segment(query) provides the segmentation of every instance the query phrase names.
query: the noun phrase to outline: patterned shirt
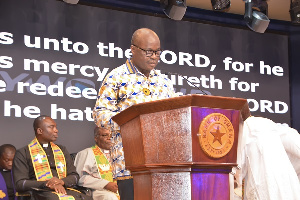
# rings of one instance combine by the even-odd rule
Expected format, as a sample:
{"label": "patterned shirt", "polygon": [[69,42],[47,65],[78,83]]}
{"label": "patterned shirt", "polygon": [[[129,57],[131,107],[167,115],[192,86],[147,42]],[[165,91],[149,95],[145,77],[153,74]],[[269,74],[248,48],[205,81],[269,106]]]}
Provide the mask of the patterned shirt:
{"label": "patterned shirt", "polygon": [[128,59],[125,64],[111,71],[105,78],[100,89],[93,112],[93,116],[96,124],[100,127],[111,127],[112,131],[112,139],[113,145],[111,153],[112,155],[112,163],[114,178],[119,180],[132,177],[129,171],[125,169],[125,165],[123,147],[120,132],[120,128],[111,118],[120,112],[133,105],[140,103],[173,97],[177,96],[174,90],[171,80],[156,70],[151,70],[148,78],[143,74],[131,63],[130,59]]}

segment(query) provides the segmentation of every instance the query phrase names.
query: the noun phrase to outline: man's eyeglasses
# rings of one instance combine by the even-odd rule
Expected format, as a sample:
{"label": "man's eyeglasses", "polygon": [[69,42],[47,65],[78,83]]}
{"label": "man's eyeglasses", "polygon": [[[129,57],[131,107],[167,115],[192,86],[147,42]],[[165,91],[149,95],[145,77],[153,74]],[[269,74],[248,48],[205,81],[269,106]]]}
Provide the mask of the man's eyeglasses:
{"label": "man's eyeglasses", "polygon": [[133,44],[132,45],[141,50],[144,51],[147,57],[151,57],[153,54],[154,52],[156,56],[160,56],[162,52],[162,50],[156,50],[158,51],[150,50],[146,50],[139,47]]}

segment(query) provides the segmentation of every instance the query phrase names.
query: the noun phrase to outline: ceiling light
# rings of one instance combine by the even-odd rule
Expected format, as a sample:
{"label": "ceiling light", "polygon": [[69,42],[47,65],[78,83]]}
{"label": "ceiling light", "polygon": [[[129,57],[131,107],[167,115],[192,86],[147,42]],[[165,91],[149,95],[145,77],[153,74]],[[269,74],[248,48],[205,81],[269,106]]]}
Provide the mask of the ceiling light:
{"label": "ceiling light", "polygon": [[79,0],[62,0],[65,2],[71,4],[78,4]]}
{"label": "ceiling light", "polygon": [[248,27],[255,32],[264,33],[268,26],[270,21],[267,16],[263,13],[255,10],[255,7],[253,10],[253,5],[252,0],[246,0],[245,3],[245,9],[244,20],[245,20]]}
{"label": "ceiling light", "polygon": [[186,0],[160,0],[161,7],[162,7],[165,14],[170,18],[174,20],[181,20],[183,17],[186,11]]}
{"label": "ceiling light", "polygon": [[218,11],[228,11],[230,7],[231,3],[230,0],[211,0],[211,3],[213,10]]}
{"label": "ceiling light", "polygon": [[300,0],[295,0],[292,2],[291,0],[290,9],[290,14],[292,23],[299,24],[300,24]]}

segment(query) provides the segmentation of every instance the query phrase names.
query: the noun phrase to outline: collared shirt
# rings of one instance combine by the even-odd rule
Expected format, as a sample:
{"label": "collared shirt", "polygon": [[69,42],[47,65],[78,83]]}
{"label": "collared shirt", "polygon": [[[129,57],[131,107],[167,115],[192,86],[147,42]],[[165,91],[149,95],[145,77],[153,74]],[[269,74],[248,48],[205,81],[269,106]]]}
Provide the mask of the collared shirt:
{"label": "collared shirt", "polygon": [[103,153],[109,162],[111,163],[111,155],[109,150],[103,149],[99,147],[100,149]]}
{"label": "collared shirt", "polygon": [[[74,163],[76,167],[76,169],[80,177],[78,183],[81,187],[82,186],[92,189],[92,190],[105,191],[104,187],[109,183],[109,181],[105,179],[103,179],[99,173],[99,172],[97,164],[94,153],[92,149],[93,148],[87,148],[77,153]],[[108,161],[110,158],[110,152],[106,153],[104,152],[107,151],[100,148],[100,150],[105,154],[103,155],[108,156]]]}
{"label": "collared shirt", "polygon": [[[19,192],[25,192],[29,190],[33,187],[38,188],[44,188],[46,181],[37,181],[30,153],[28,146],[26,146],[18,150],[17,149],[13,162],[13,174],[15,183],[16,191]],[[73,187],[77,184],[79,177],[77,173],[71,157],[65,146],[58,145],[62,151],[65,157],[67,170],[67,176],[61,180],[63,180],[65,184],[65,187],[69,187],[69,188]],[[53,177],[58,177],[54,157],[53,152],[50,146],[46,149],[44,148],[46,154],[49,162],[50,169],[52,173]]]}
{"label": "collared shirt", "polygon": [[148,78],[143,74],[133,65],[129,59],[128,59],[125,64],[111,71],[106,77],[101,86],[93,113],[93,116],[96,124],[100,127],[112,127],[112,140],[114,144],[111,151],[112,157],[112,163],[114,175],[114,178],[123,177],[129,177],[131,176],[129,171],[125,169],[124,155],[121,136],[120,135],[120,128],[116,123],[111,120],[111,118],[120,112],[133,105],[140,103],[164,99],[177,96],[174,90],[171,80],[156,70],[151,70]]}

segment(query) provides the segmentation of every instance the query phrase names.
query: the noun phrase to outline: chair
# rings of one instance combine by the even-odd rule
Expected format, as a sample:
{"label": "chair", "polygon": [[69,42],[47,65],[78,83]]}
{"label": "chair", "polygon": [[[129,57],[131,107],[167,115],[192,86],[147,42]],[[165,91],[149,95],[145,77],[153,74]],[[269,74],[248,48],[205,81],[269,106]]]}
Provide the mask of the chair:
{"label": "chair", "polygon": [[[29,191],[22,193],[16,192],[16,194],[17,200],[35,200],[35,198],[33,196],[33,191]],[[77,186],[73,187],[75,189],[86,195],[91,196],[92,196],[92,190],[90,188],[82,187],[84,186],[75,185]],[[70,155],[74,163],[75,160],[75,156],[76,158],[77,153],[71,153]]]}

